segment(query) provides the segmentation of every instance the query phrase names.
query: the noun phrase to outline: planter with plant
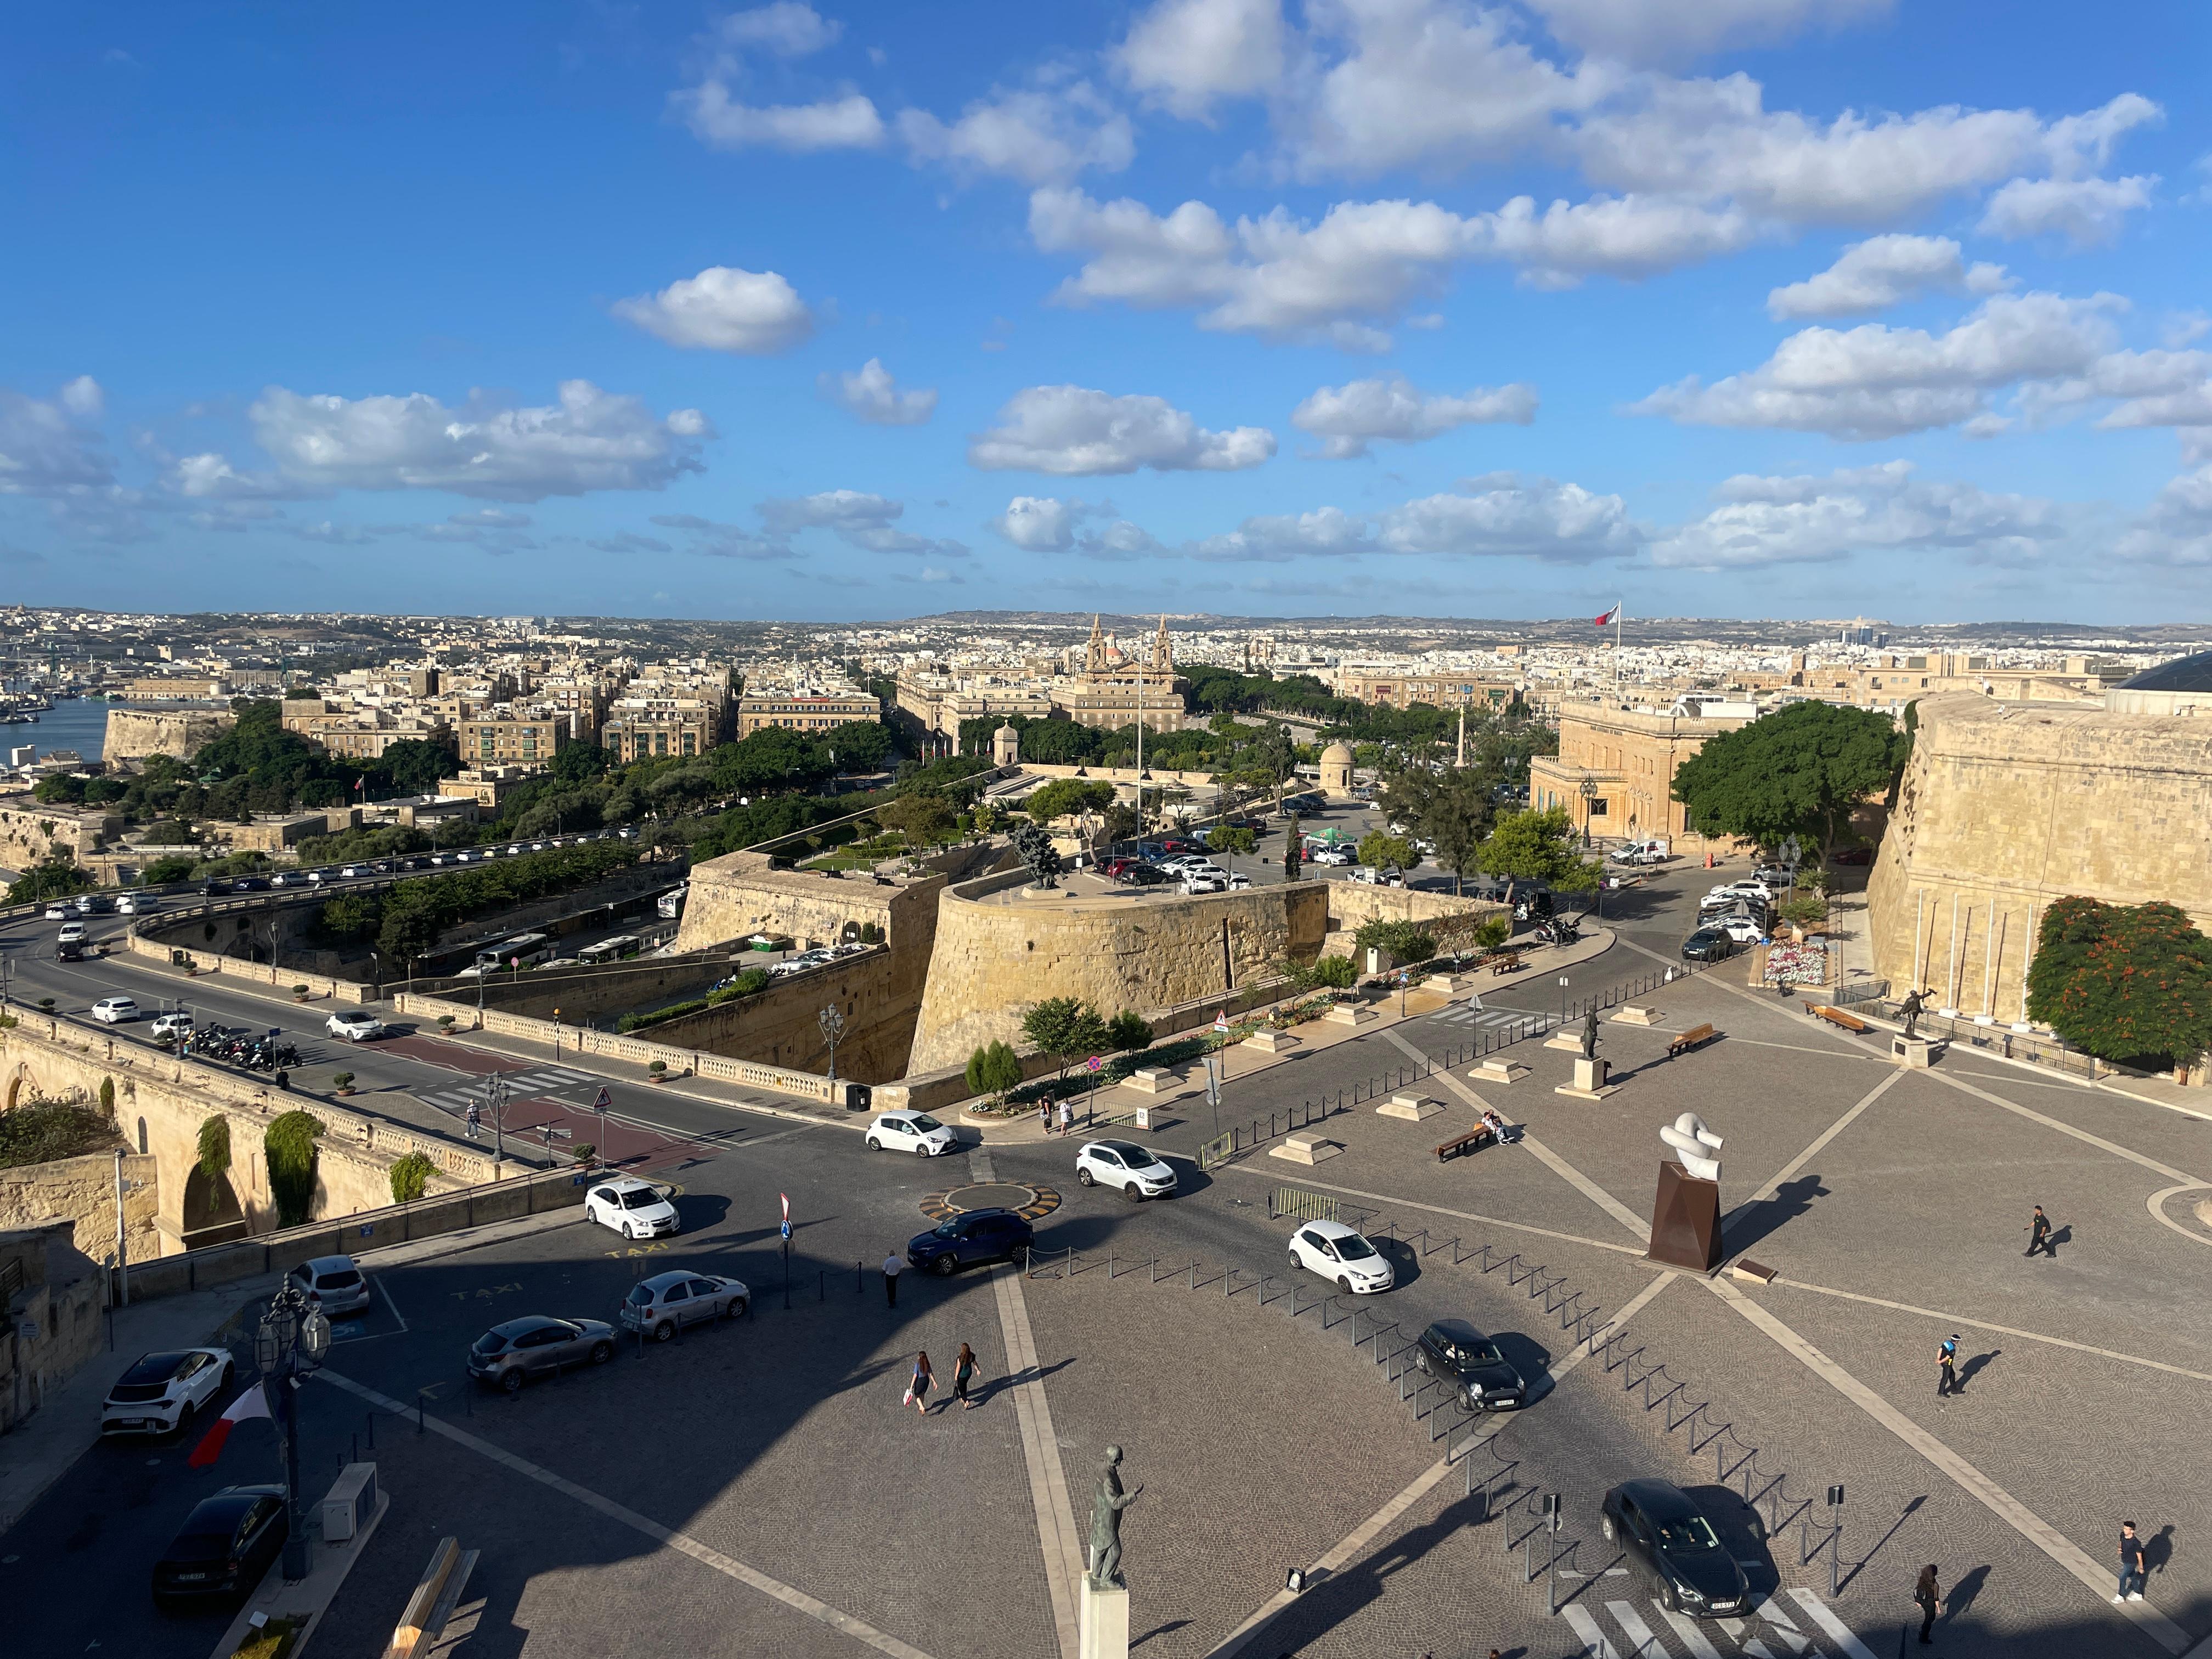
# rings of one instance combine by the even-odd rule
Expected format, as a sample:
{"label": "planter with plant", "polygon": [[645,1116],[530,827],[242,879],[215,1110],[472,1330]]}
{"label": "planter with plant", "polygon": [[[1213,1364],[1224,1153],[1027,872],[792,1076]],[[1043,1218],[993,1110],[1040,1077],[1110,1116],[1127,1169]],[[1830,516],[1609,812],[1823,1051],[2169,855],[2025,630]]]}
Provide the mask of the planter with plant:
{"label": "planter with plant", "polygon": [[578,1143],[572,1150],[575,1163],[580,1165],[588,1165],[593,1163],[597,1155],[598,1148],[594,1143]]}
{"label": "planter with plant", "polygon": [[657,1059],[649,1063],[647,1069],[650,1080],[656,1083],[661,1083],[667,1080],[667,1065],[665,1060]]}
{"label": "planter with plant", "polygon": [[341,1072],[335,1074],[332,1080],[337,1092],[342,1096],[350,1096],[354,1093],[353,1085],[356,1075],[349,1072]]}
{"label": "planter with plant", "polygon": [[438,1016],[437,1023],[441,1031],[450,1032],[455,1022],[455,1017],[448,1012]]}
{"label": "planter with plant", "polygon": [[296,1000],[302,1002],[307,1000],[310,994],[310,987],[303,982],[293,985],[291,990]]}

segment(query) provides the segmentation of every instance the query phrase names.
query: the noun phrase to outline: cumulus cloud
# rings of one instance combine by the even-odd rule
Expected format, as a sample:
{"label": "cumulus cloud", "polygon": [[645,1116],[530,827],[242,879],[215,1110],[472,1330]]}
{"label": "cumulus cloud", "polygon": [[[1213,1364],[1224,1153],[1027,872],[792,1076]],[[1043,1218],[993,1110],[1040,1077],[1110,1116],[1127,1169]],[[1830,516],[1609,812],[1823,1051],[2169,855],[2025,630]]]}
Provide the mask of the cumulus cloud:
{"label": "cumulus cloud", "polygon": [[2206,465],[2172,479],[2161,490],[2151,507],[2114,544],[2114,551],[2131,562],[2179,568],[2212,567],[2212,465]]}
{"label": "cumulus cloud", "polygon": [[2110,242],[2118,237],[2129,211],[2150,206],[2156,175],[2140,175],[2118,179],[2014,179],[1992,195],[1978,228],[1983,233],[2015,240],[2049,235],[2062,236],[2078,248]]}
{"label": "cumulus cloud", "polygon": [[842,35],[842,25],[836,21],[824,19],[810,5],[793,0],[780,0],[775,3],[732,13],[721,19],[714,32],[719,40],[733,48],[764,51],[785,58],[804,57],[828,47]]}
{"label": "cumulus cloud", "polygon": [[817,378],[821,394],[863,422],[872,424],[902,426],[926,423],[932,416],[939,396],[935,389],[900,390],[878,358],[870,358],[859,371],[839,374],[825,372]]}
{"label": "cumulus cloud", "polygon": [[1273,88],[1284,73],[1286,61],[1286,31],[1279,0],[1156,0],[1111,55],[1125,82],[1178,115],[1204,119],[1217,98],[1251,96]]}
{"label": "cumulus cloud", "polygon": [[2014,383],[2085,374],[2113,344],[2108,301],[2071,300],[2047,293],[1993,296],[1956,327],[1939,335],[1922,330],[1868,324],[1844,331],[1813,326],[1789,337],[1759,368],[1705,386],[1693,375],[1629,407],[1630,413],[1661,415],[1685,423],[1818,431],[1844,439],[1877,439],[1959,423],[1982,413],[1987,392]]}
{"label": "cumulus cloud", "polygon": [[1182,550],[1201,560],[1285,562],[1304,556],[1374,554],[1414,554],[1459,558],[1522,556],[1554,562],[1583,562],[1630,556],[1643,540],[1620,496],[1595,494],[1575,483],[1508,473],[1464,480],[1459,490],[1415,500],[1373,513],[1354,514],[1330,506],[1297,515],[1263,515],[1246,520],[1235,529],[1189,544]]}
{"label": "cumulus cloud", "polygon": [[988,526],[1018,548],[1032,552],[1066,551],[1073,545],[1075,523],[1085,505],[1079,501],[1067,501],[1052,497],[1020,495],[1013,497],[1004,512],[988,521]]}
{"label": "cumulus cloud", "polygon": [[763,537],[742,526],[714,521],[695,514],[653,515],[650,520],[655,526],[686,533],[689,538],[684,550],[696,555],[751,561],[782,560],[797,556],[785,542]]}
{"label": "cumulus cloud", "polygon": [[1370,441],[1379,439],[1414,443],[1469,424],[1509,422],[1527,425],[1534,418],[1539,399],[1534,387],[1520,382],[1498,388],[1476,387],[1463,394],[1423,394],[1401,375],[1355,380],[1340,386],[1319,388],[1297,405],[1291,417],[1293,425],[1323,440],[1322,454],[1331,459],[1353,459],[1368,453]]}
{"label": "cumulus cloud", "polygon": [[1063,476],[1117,474],[1148,468],[1157,471],[1235,471],[1261,465],[1275,453],[1276,440],[1267,428],[1245,427],[1215,432],[1200,428],[1193,416],[1155,396],[1119,396],[1070,385],[1030,387],[1015,394],[1000,410],[998,425],[970,440],[969,463],[981,470],[1027,470]]}
{"label": "cumulus cloud", "polygon": [[106,488],[115,482],[112,463],[103,448],[100,434],[84,423],[98,418],[105,404],[100,386],[88,375],[67,382],[51,401],[0,388],[0,494],[43,495]]}
{"label": "cumulus cloud", "polygon": [[1652,562],[1663,568],[1720,569],[1836,560],[1863,551],[1900,550],[1960,553],[1982,562],[2015,565],[2040,562],[2070,534],[2076,514],[2057,503],[2031,496],[1990,494],[1968,483],[1919,481],[1909,463],[1898,460],[1819,477],[1737,476],[1715,491],[1722,504],[1703,518],[1680,526],[1651,544]]}
{"label": "cumulus cloud", "polygon": [[1071,179],[1085,170],[1118,172],[1128,166],[1135,153],[1130,122],[1086,82],[1079,82],[1037,89],[1000,90],[971,103],[950,124],[927,111],[911,108],[900,112],[896,120],[897,134],[915,161],[945,163],[958,172],[1005,176],[1034,185]]}
{"label": "cumulus cloud", "polygon": [[483,499],[525,501],[601,489],[657,489],[703,467],[698,450],[714,429],[699,410],[682,410],[655,417],[638,398],[605,392],[586,380],[562,382],[556,404],[510,409],[478,398],[457,410],[425,393],[347,398],[333,395],[304,396],[278,386],[267,389],[247,411],[252,432],[288,487],[308,495],[338,489],[442,489]]}
{"label": "cumulus cloud", "polygon": [[799,153],[880,147],[885,138],[885,125],[872,100],[848,88],[807,102],[763,104],[747,102],[741,91],[753,75],[750,59],[763,57],[794,59],[820,52],[838,40],[842,25],[823,18],[805,4],[779,3],[731,14],[702,40],[700,72],[695,83],[670,94],[670,107],[704,143],[720,149],[769,148]]}
{"label": "cumulus cloud", "polygon": [[1884,309],[1929,291],[1942,290],[1990,295],[2009,287],[2012,280],[2000,265],[1981,262],[1967,266],[1958,242],[1948,238],[1894,234],[1879,236],[1852,245],[1826,270],[1808,279],[1771,290],[1766,304],[1770,314],[1778,319],[1858,315]]}
{"label": "cumulus cloud", "polygon": [[841,489],[799,498],[771,498],[758,504],[757,510],[768,531],[781,538],[810,528],[827,529],[851,546],[873,552],[929,555],[951,558],[969,557],[969,550],[959,542],[919,536],[896,527],[904,511],[904,503],[874,494]]}
{"label": "cumulus cloud", "polygon": [[1678,64],[1727,46],[1778,44],[1814,29],[1835,30],[1887,16],[1895,0],[1700,0],[1688,6],[1654,6],[1646,0],[1525,0],[1556,40],[1593,55],[1644,64]]}
{"label": "cumulus cloud", "polygon": [[750,355],[777,354],[805,341],[813,331],[814,317],[787,279],[776,272],[757,272],[716,265],[651,295],[621,300],[612,306],[615,314],[675,346],[690,349],[708,349]]}
{"label": "cumulus cloud", "polygon": [[1325,507],[1303,514],[1247,517],[1235,530],[1213,535],[1188,544],[1186,550],[1194,558],[1212,562],[1288,562],[1302,556],[1358,554],[1374,550],[1372,526],[1364,516],[1348,514],[1335,507]]}

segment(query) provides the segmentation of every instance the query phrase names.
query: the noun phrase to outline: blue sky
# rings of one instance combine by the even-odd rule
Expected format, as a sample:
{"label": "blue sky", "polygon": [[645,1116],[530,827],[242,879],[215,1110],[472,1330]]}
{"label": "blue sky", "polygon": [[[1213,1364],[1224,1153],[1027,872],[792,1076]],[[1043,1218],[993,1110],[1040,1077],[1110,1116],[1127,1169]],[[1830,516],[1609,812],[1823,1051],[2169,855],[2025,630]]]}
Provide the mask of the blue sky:
{"label": "blue sky", "polygon": [[2120,27],[2039,0],[1705,0],[1690,9],[1635,0],[1164,0],[1107,7],[388,3],[370,9],[204,4],[18,9],[0,33],[7,240],[0,253],[0,595],[36,604],[854,618],[988,607],[1537,617],[1594,613],[1624,595],[1631,615],[2193,620],[2212,560],[2212,132],[2201,92],[2212,28],[2201,5],[2136,4]]}

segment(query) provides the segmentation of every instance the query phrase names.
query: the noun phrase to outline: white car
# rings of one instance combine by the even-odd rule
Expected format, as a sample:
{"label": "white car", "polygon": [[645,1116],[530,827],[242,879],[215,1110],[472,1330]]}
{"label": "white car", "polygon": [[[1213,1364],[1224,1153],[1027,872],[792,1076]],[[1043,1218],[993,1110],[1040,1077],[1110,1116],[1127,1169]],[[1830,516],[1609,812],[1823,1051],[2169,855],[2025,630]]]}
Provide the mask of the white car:
{"label": "white car", "polygon": [[159,898],[150,894],[136,895],[125,893],[117,899],[117,908],[119,915],[149,915],[160,910]]}
{"label": "white car", "polygon": [[1206,874],[1193,872],[1184,875],[1180,885],[1180,890],[1186,895],[1202,895],[1225,891],[1228,884],[1225,877],[1220,874]]}
{"label": "white car", "polygon": [[633,1177],[623,1177],[598,1185],[587,1194],[586,1204],[586,1218],[635,1239],[675,1234],[680,1230],[680,1218],[665,1189]]}
{"label": "white car", "polygon": [[50,903],[44,911],[44,919],[47,921],[68,921],[73,913],[64,903]]}
{"label": "white car", "polygon": [[173,1011],[157,1015],[150,1026],[151,1033],[156,1042],[173,1042],[180,1036],[187,1036],[192,1032],[195,1024],[194,1016],[184,1011]]}
{"label": "white car", "polygon": [[869,1150],[908,1152],[928,1157],[941,1155],[954,1150],[955,1141],[951,1129],[925,1112],[898,1110],[881,1114],[872,1122],[866,1138]]}
{"label": "white car", "polygon": [[1702,924],[1705,928],[1722,932],[1736,943],[1741,945],[1755,945],[1766,936],[1759,925],[1745,916],[1732,914],[1707,920]]}
{"label": "white car", "polygon": [[341,878],[354,878],[368,873],[368,867],[364,866],[349,864],[341,867],[337,872]]}
{"label": "white car", "polygon": [[141,1016],[139,1006],[131,997],[114,996],[100,1000],[92,1006],[91,1012],[93,1018],[104,1023],[124,1023],[137,1020]]}
{"label": "white car", "polygon": [[1305,856],[1309,862],[1327,866],[1350,866],[1356,864],[1356,854],[1349,848],[1324,846],[1313,850]]}
{"label": "white car", "polygon": [[1709,890],[1704,902],[1750,899],[1764,902],[1771,896],[1764,887],[1747,881],[1725,884]]}
{"label": "white car", "polygon": [[1115,1140],[1090,1142],[1079,1149],[1076,1162],[1077,1178],[1085,1186],[1101,1185],[1121,1191],[1131,1202],[1168,1195],[1176,1190],[1176,1178],[1171,1168],[1158,1154],[1132,1142]]}
{"label": "white car", "polygon": [[1289,1254],[1292,1266],[1305,1269],[1334,1283],[1341,1291],[1352,1294],[1370,1294],[1389,1290],[1395,1281],[1392,1267],[1368,1239],[1355,1230],[1339,1222],[1321,1220],[1305,1224],[1290,1237]]}
{"label": "white car", "polygon": [[58,943],[82,943],[87,938],[85,927],[81,922],[68,921],[59,929],[57,937]]}
{"label": "white car", "polygon": [[350,1010],[334,1012],[325,1021],[326,1033],[357,1043],[386,1035],[386,1028],[378,1017],[364,1010]]}
{"label": "white car", "polygon": [[101,1434],[162,1434],[186,1430],[201,1411],[212,1410],[228,1390],[235,1368],[228,1350],[209,1347],[150,1353],[141,1357],[112,1387],[102,1410]]}

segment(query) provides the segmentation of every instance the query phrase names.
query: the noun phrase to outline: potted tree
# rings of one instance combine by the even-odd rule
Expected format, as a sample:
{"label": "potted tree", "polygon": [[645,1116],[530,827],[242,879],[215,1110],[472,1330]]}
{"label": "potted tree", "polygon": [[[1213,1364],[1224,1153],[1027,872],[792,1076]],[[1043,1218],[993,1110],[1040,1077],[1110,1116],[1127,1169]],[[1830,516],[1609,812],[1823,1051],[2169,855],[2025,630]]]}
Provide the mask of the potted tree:
{"label": "potted tree", "polygon": [[334,1075],[332,1081],[337,1093],[343,1097],[351,1096],[354,1092],[355,1074],[349,1072],[339,1072]]}
{"label": "potted tree", "polygon": [[303,1003],[309,998],[310,988],[307,983],[296,983],[291,988],[295,1000]]}
{"label": "potted tree", "polygon": [[649,1065],[647,1068],[650,1080],[656,1083],[664,1083],[668,1076],[665,1060],[655,1059]]}
{"label": "potted tree", "polygon": [[441,1031],[449,1033],[455,1022],[455,1017],[450,1013],[444,1013],[438,1016],[437,1023]]}

